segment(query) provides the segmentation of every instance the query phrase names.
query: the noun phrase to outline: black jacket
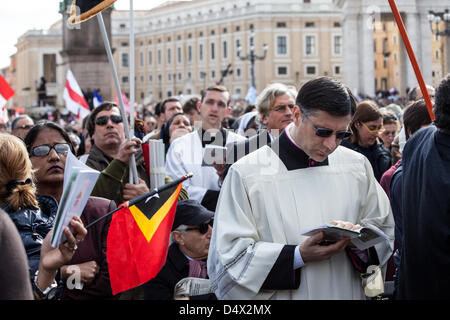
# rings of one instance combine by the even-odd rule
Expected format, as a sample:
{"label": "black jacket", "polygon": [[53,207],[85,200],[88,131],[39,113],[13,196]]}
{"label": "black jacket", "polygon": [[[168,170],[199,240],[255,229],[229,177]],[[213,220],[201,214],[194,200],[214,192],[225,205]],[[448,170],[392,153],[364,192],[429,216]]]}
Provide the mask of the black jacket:
{"label": "black jacket", "polygon": [[38,268],[40,257],[40,251],[43,240],[53,226],[57,211],[58,205],[55,199],[50,196],[37,196],[40,208],[26,208],[13,212],[7,202],[1,207],[9,216],[16,226],[25,248],[27,254],[30,270],[30,279],[34,280],[34,275]]}
{"label": "black jacket", "polygon": [[379,183],[382,176],[392,165],[392,157],[389,151],[384,147],[383,143],[376,143],[366,148],[350,142],[350,139],[344,139],[341,144],[341,145],[360,153],[367,157],[372,166],[375,177]]}
{"label": "black jacket", "polygon": [[[169,248],[166,263],[156,277],[143,285],[144,289],[144,299],[149,300],[173,300],[174,290],[176,284],[182,279],[188,277],[189,269],[188,260],[180,250],[177,243],[173,242]],[[204,300],[213,300],[217,299],[213,293],[205,295],[191,297],[191,299]]]}

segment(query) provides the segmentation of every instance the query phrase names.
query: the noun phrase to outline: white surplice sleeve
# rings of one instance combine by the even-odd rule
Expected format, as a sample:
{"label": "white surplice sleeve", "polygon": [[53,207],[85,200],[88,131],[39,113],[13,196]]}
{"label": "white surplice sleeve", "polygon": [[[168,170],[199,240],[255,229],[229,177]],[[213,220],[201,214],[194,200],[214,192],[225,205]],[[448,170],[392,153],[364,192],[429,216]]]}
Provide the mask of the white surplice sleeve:
{"label": "white surplice sleeve", "polygon": [[219,299],[263,299],[269,297],[271,292],[259,292],[263,284],[284,246],[283,244],[260,241],[254,215],[248,197],[245,182],[236,168],[232,166],[223,184],[216,211],[213,232],[210,245],[207,268],[209,277],[216,295]]}

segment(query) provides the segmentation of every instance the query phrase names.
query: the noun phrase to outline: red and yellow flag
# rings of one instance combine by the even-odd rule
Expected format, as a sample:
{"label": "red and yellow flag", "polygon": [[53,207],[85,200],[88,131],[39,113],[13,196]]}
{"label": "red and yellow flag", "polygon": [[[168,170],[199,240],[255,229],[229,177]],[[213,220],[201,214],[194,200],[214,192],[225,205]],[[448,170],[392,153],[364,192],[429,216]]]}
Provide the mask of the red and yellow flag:
{"label": "red and yellow flag", "polygon": [[147,282],[156,276],[165,263],[169,244],[170,234],[175,214],[178,197],[182,187],[181,182],[148,199],[144,199],[129,207],[127,202],[123,208],[113,214],[107,238],[107,259],[112,291],[113,295],[133,288]]}

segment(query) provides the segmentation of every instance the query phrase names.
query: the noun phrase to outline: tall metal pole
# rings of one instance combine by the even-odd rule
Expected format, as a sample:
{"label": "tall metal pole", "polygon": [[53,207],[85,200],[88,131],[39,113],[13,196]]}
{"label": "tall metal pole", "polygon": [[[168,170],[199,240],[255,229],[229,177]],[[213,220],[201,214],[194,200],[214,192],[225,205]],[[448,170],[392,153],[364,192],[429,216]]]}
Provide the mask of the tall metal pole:
{"label": "tall metal pole", "polygon": [[[130,48],[129,54],[130,58],[130,136],[134,136],[134,129],[135,99],[135,57],[134,50],[135,52],[134,29],[134,13],[133,0],[130,0],[130,44],[129,48]],[[132,184],[138,184],[139,182],[137,179],[137,171],[135,175],[133,172],[134,169],[130,166],[129,183]]]}
{"label": "tall metal pole", "polygon": [[[131,140],[129,127],[124,106],[123,98],[122,96],[116,68],[114,62],[112,54],[111,48],[107,34],[106,29],[101,12],[97,14],[97,18],[107,54],[108,58],[112,71],[118,97],[119,101],[121,115],[124,120],[123,122],[126,139]],[[133,170],[134,180],[138,181],[137,171],[135,158],[134,153],[130,159],[130,166]]]}

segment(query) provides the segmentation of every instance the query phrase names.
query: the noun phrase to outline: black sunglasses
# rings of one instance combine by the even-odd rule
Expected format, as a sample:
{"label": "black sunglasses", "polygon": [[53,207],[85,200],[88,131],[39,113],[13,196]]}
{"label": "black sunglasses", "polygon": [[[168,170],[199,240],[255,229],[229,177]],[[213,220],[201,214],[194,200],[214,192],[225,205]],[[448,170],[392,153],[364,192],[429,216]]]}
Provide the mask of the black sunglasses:
{"label": "black sunglasses", "polygon": [[108,121],[108,119],[111,119],[112,122],[116,124],[118,124],[122,122],[123,120],[121,115],[113,115],[109,116],[101,116],[96,118],[95,123],[97,125],[103,126],[104,124],[105,126]]}
{"label": "black sunglasses", "polygon": [[311,125],[315,131],[315,134],[320,137],[325,138],[332,136],[334,132],[336,133],[336,139],[341,140],[349,137],[352,135],[352,131],[334,131],[330,129],[326,128],[317,128],[311,121],[308,117],[304,111],[303,113],[304,117]]}
{"label": "black sunglasses", "polygon": [[209,226],[213,227],[213,220],[212,218],[209,222],[200,224],[198,227],[186,228],[186,231],[197,230],[202,234],[206,234],[208,232],[209,228]]}
{"label": "black sunglasses", "polygon": [[52,146],[46,145],[42,145],[32,148],[31,152],[31,156],[35,156],[40,157],[46,156],[50,153],[51,149],[53,149],[59,154],[67,154],[70,148],[69,144],[67,143],[58,143]]}

